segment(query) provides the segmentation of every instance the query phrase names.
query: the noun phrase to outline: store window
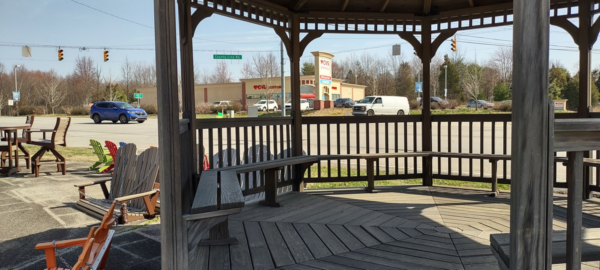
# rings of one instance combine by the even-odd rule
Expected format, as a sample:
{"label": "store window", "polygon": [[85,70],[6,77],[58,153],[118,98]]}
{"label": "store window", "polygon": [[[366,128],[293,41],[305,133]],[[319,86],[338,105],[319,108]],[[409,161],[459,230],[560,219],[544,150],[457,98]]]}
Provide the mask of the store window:
{"label": "store window", "polygon": [[333,101],[334,100],[336,100],[340,98],[340,95],[338,94],[332,94]]}

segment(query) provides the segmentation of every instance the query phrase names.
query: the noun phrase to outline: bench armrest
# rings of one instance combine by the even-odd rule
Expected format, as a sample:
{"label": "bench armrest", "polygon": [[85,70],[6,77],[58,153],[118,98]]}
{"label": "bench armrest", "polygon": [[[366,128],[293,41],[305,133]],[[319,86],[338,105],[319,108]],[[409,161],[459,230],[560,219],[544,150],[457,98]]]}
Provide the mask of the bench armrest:
{"label": "bench armrest", "polygon": [[54,129],[39,129],[33,130],[35,129],[28,129],[30,130],[25,130],[26,133],[41,132],[54,132]]}
{"label": "bench armrest", "polygon": [[[62,248],[76,246],[82,246],[86,243],[88,239],[86,238],[77,238],[79,239],[74,239],[58,241],[55,241],[56,245],[56,248]],[[35,249],[54,249],[52,242],[48,242],[44,243],[38,243],[35,247]]]}
{"label": "bench armrest", "polygon": [[78,187],[83,187],[95,185],[100,184],[106,183],[107,182],[112,180],[110,179],[107,179],[103,180],[98,180],[88,183],[80,184],[76,184],[73,186]]}
{"label": "bench armrest", "polygon": [[153,190],[151,191],[145,192],[137,194],[130,195],[117,198],[113,199],[116,200],[118,202],[122,202],[138,198],[140,198],[152,195],[160,191],[156,190]]}

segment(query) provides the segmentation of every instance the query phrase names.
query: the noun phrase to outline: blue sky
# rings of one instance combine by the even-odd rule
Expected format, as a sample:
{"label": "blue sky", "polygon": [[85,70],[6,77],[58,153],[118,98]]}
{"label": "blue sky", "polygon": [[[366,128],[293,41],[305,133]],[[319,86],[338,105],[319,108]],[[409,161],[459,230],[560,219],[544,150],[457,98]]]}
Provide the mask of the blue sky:
{"label": "blue sky", "polygon": [[[79,0],[44,0],[28,1],[0,0],[0,45],[18,45],[27,44],[32,46],[32,58],[22,58],[21,47],[0,46],[0,61],[8,68],[20,63],[31,69],[48,70],[53,69],[63,76],[73,71],[76,56],[90,56],[101,69],[104,75],[112,74],[113,78],[120,77],[120,68],[126,58],[130,61],[144,61],[149,63],[155,61],[154,46],[153,0],[105,0],[101,1]],[[279,40],[272,29],[216,15],[201,22],[196,31],[194,41],[194,49],[203,51],[194,51],[194,62],[202,69],[211,69],[216,62],[212,58],[212,54],[221,53],[242,54],[244,59],[250,59],[256,51],[279,51]],[[390,53],[392,44],[402,44],[402,53],[407,60],[413,57],[411,46],[395,35],[358,35],[326,34],[312,42],[305,50],[303,61],[312,61],[311,51],[326,51],[336,54],[334,60],[365,52],[384,56]],[[512,44],[512,26],[506,26],[458,32],[458,48],[469,59],[483,63],[498,48],[497,44]],[[550,62],[559,61],[572,73],[578,70],[578,51],[571,37],[562,28],[550,27],[550,47],[560,50],[550,50]],[[57,61],[57,46],[96,47],[100,48],[81,51],[76,48],[64,48],[64,61]],[[244,60],[229,60],[234,79],[239,79],[239,73]],[[450,54],[450,41],[446,41],[438,51],[438,55]],[[592,57],[592,68],[599,67],[598,57],[600,52],[593,52]],[[103,62],[103,47],[110,50],[110,62]],[[496,44],[492,46],[488,45],[472,44],[472,42]],[[127,19],[132,23],[106,14],[106,13]],[[34,47],[46,44],[48,47]],[[599,48],[598,42],[593,49]],[[286,75],[290,67],[286,66]]]}

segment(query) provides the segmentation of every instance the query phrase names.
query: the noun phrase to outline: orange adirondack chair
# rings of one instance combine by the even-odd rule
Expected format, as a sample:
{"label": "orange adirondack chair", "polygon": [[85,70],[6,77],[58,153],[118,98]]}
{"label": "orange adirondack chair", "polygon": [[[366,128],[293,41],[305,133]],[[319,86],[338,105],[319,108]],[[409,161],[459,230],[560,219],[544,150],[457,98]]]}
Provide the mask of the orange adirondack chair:
{"label": "orange adirondack chair", "polygon": [[115,230],[110,230],[111,226],[116,223],[116,219],[114,216],[114,209],[116,205],[116,201],[112,203],[112,204],[109,210],[104,216],[102,222],[99,227],[93,227],[91,228],[87,238],[71,239],[73,240],[56,241],[37,244],[35,248],[45,250],[47,268],[48,270],[57,269],[63,269],[67,270],[67,268],[58,268],[56,260],[56,249],[74,246],[83,246],[84,248],[77,262],[73,267],[72,270],[89,269],[100,270],[105,268],[107,259]]}

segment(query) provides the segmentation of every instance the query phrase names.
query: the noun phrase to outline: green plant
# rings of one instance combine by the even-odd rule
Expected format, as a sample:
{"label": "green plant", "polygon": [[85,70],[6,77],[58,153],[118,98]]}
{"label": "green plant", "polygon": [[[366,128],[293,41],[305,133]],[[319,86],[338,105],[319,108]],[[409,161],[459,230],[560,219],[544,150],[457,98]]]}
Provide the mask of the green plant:
{"label": "green plant", "polygon": [[510,95],[510,90],[508,85],[502,82],[500,83],[499,83],[494,86],[493,95],[493,100],[496,101],[501,101],[508,100]]}
{"label": "green plant", "polygon": [[495,109],[499,111],[508,112],[512,111],[512,101],[508,100],[505,101],[499,102],[498,101],[495,105]]}

